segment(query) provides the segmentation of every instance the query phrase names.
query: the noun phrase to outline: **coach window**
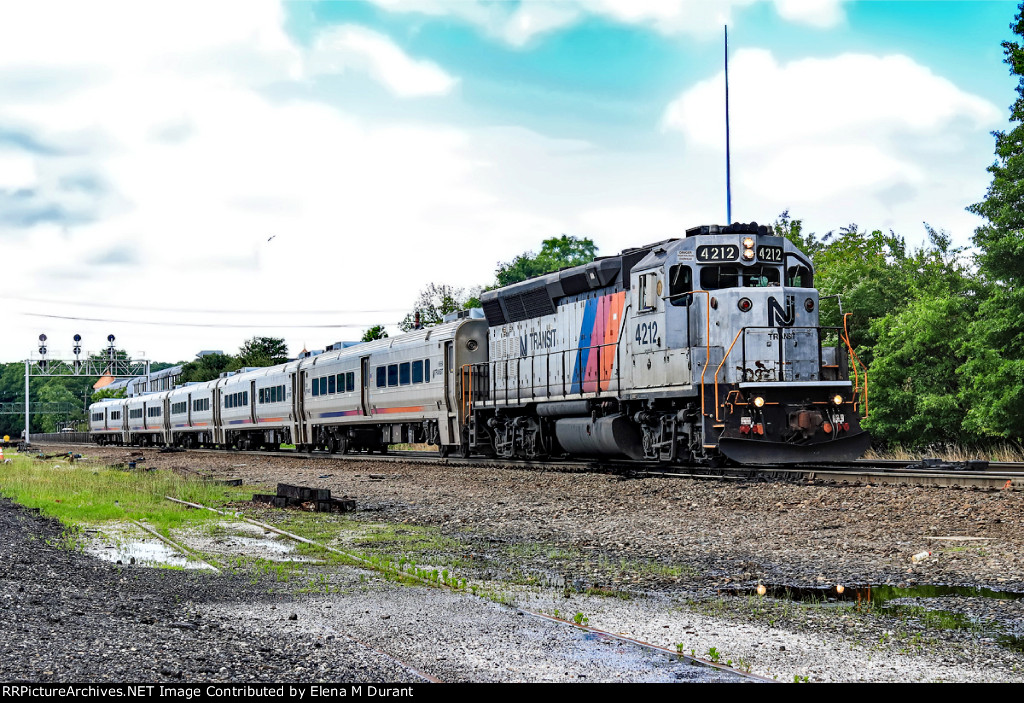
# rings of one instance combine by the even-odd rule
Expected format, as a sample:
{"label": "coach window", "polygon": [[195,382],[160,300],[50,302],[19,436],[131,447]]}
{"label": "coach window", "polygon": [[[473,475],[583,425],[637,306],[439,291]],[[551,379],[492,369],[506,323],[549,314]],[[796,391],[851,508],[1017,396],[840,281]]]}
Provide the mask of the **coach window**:
{"label": "coach window", "polygon": [[336,383],[336,375],[327,376],[328,386],[327,390],[328,394],[334,394],[337,392]]}
{"label": "coach window", "polygon": [[354,372],[348,372],[346,375],[346,382],[347,392],[354,392],[355,388],[355,382],[354,378],[355,376]]}
{"label": "coach window", "polygon": [[389,387],[396,386],[398,385],[398,364],[392,364],[387,367],[387,379]]}
{"label": "coach window", "polygon": [[673,306],[687,306],[691,303],[693,296],[689,294],[692,289],[692,270],[687,264],[680,264],[671,267],[669,275],[669,297],[670,301]]}
{"label": "coach window", "polygon": [[424,362],[424,382],[429,384],[430,378],[430,362],[427,358]]}
{"label": "coach window", "polygon": [[410,385],[410,362],[404,362],[399,365],[399,379],[400,385]]}
{"label": "coach window", "polygon": [[418,384],[423,382],[423,360],[418,360],[413,362],[411,367],[412,375],[412,383]]}
{"label": "coach window", "polygon": [[386,387],[386,367],[382,366],[378,366],[376,370],[376,387],[379,388]]}

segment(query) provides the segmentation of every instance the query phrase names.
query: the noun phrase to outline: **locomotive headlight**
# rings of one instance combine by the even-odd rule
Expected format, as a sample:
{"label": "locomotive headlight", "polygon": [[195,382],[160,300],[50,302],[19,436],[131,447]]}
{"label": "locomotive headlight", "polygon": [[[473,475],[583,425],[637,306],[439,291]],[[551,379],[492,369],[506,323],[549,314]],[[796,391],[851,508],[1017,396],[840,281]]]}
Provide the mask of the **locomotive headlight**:
{"label": "locomotive headlight", "polygon": [[753,399],[753,403],[755,407],[760,408],[766,403],[763,397],[758,396]]}
{"label": "locomotive headlight", "polygon": [[745,237],[742,241],[743,247],[746,249],[753,249],[755,241],[752,237]]}
{"label": "locomotive headlight", "polygon": [[749,261],[754,259],[755,253],[753,249],[746,249],[743,251],[742,258],[745,260]]}
{"label": "locomotive headlight", "polygon": [[837,394],[832,399],[833,404],[837,406],[838,406],[842,405],[843,401],[843,397],[842,396]]}

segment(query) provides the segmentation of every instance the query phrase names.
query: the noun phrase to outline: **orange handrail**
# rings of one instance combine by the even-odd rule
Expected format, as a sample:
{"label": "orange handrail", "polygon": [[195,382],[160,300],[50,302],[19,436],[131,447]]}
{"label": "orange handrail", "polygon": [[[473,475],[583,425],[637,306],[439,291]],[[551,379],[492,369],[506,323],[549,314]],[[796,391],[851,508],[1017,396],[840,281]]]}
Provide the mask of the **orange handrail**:
{"label": "orange handrail", "polygon": [[707,416],[705,409],[705,391],[704,376],[707,366],[710,361],[710,301],[711,295],[710,291],[702,290],[696,290],[689,293],[702,293],[707,296],[706,313],[706,354],[705,361],[702,367],[701,380],[701,408],[702,416]]}
{"label": "orange handrail", "polygon": [[719,413],[718,390],[718,375],[739,338],[744,332],[746,328],[741,328],[737,333],[733,341],[716,370],[714,377],[715,389],[715,420],[720,421]]}
{"label": "orange handrail", "polygon": [[[854,350],[850,341],[847,323],[847,319],[854,313],[845,313],[843,316],[843,325],[844,333],[843,340],[846,344],[849,352],[855,362],[854,367],[854,393],[863,392],[864,400],[864,411],[863,416],[865,419],[869,415],[868,392],[868,370]],[[861,388],[857,371],[857,364],[863,369],[864,381],[863,389]]]}

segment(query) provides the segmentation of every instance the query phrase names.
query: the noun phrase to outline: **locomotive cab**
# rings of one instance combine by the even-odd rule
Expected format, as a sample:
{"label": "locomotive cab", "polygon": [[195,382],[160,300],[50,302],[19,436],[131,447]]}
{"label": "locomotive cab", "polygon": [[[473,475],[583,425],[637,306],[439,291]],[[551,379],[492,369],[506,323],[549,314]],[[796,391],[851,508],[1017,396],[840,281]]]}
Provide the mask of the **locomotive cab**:
{"label": "locomotive cab", "polygon": [[[683,381],[699,391],[699,406],[687,412],[692,421],[684,427],[692,455],[711,458],[719,452],[739,462],[791,463],[812,460],[841,460],[857,458],[868,446],[869,436],[860,430],[857,418],[859,398],[849,377],[849,344],[842,328],[820,327],[819,296],[813,285],[813,265],[792,243],[763,226],[739,224],[727,227],[705,226],[688,230],[686,239],[671,242],[655,250],[634,268],[632,290],[635,309],[631,344],[634,387],[669,391]],[[670,434],[679,437],[678,422],[661,413],[643,415],[649,447],[668,447]],[[661,402],[663,411],[675,407]]]}

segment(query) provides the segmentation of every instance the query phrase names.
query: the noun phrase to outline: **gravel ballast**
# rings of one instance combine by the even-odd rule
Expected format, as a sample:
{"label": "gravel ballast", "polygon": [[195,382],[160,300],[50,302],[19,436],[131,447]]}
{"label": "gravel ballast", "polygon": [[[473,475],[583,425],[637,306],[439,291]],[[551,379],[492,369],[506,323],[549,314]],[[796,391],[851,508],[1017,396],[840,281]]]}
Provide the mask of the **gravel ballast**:
{"label": "gravel ballast", "polygon": [[[594,627],[786,681],[1021,681],[1024,658],[1009,640],[975,629],[946,630],[921,613],[936,609],[998,625],[998,633],[1024,635],[1022,601],[958,596],[911,599],[914,611],[858,610],[851,604],[803,604],[739,595],[759,584],[828,588],[886,584],[910,588],[927,584],[980,585],[1009,592],[1023,591],[1021,493],[885,486],[618,478],[611,475],[404,462],[146,451],[144,464],[272,487],[279,482],[323,488],[357,499],[356,521],[428,527],[443,535],[433,559],[518,606],[568,619],[578,612]],[[370,572],[338,570],[330,576],[338,590],[327,595],[275,593],[288,602],[270,611],[266,592],[237,577],[104,566],[111,574],[89,587],[110,589],[106,618],[133,628],[154,628],[119,614],[115,604],[156,608],[154,623],[183,617],[173,595],[178,587],[187,590],[195,631],[166,626],[160,636],[213,638],[202,648],[192,647],[176,669],[214,680],[344,679],[350,671],[323,668],[344,661],[323,651],[354,648],[360,658],[353,680],[421,681],[399,661],[447,681],[684,680],[693,666],[663,666],[655,655],[644,655],[647,667],[594,653],[621,647],[604,643],[588,656],[578,654],[579,629],[536,620],[472,595],[382,583]],[[4,677],[36,680],[96,670],[78,665],[70,644],[51,640],[56,664],[48,669],[25,658]],[[242,639],[265,637],[289,644],[280,663],[263,662],[257,645],[243,650],[259,668],[240,669],[241,651],[226,634]],[[164,673],[145,659],[156,651],[122,657],[107,677],[144,681]],[[19,580],[3,553],[0,573],[11,602],[43,619],[46,607],[19,596]],[[58,610],[74,607],[70,589],[54,592],[45,567],[32,570],[38,600],[57,599]],[[93,462],[124,463],[126,449],[85,450]],[[104,623],[97,617],[76,616],[83,633]],[[82,650],[103,652],[110,629],[90,635],[100,644]],[[170,575],[203,587],[167,585]],[[132,645],[143,650],[151,645],[134,633]],[[924,550],[933,555],[917,563],[910,558]],[[479,659],[479,652],[494,647],[490,661]],[[573,651],[578,658],[576,669],[565,664]],[[4,651],[16,653],[15,643],[4,643]],[[272,522],[274,510],[256,516]],[[283,620],[281,606],[297,618]]]}

